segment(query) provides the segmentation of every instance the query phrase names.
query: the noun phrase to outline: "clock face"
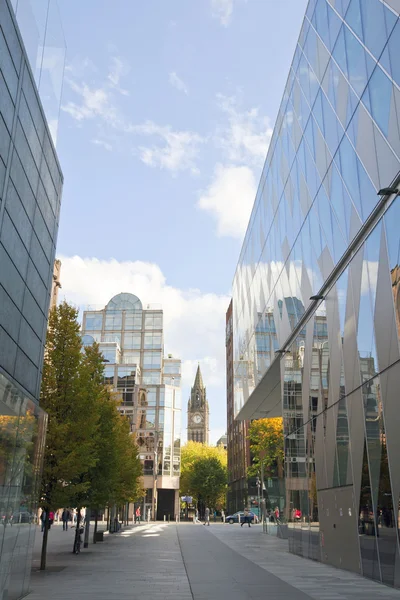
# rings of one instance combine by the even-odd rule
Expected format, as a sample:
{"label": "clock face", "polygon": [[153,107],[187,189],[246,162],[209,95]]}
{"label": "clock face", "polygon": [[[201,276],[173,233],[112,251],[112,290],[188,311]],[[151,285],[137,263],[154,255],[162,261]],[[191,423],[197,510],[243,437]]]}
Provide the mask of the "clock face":
{"label": "clock face", "polygon": [[193,422],[196,424],[200,424],[202,420],[201,416],[198,414],[197,414],[193,416]]}

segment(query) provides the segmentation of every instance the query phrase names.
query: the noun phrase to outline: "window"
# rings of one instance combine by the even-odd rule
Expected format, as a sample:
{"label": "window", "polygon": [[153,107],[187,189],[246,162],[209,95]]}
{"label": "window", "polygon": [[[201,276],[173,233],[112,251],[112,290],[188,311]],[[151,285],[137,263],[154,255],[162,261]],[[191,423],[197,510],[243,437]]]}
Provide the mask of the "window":
{"label": "window", "polygon": [[118,343],[120,346],[121,340],[121,335],[116,333],[107,333],[109,334],[104,334],[102,337],[102,342],[109,342]]}
{"label": "window", "polygon": [[118,367],[118,373],[117,388],[125,387],[123,388],[130,387],[134,387],[135,383],[135,379],[136,373],[135,369],[127,367]]}
{"label": "window", "polygon": [[102,328],[103,314],[101,313],[93,313],[91,314],[86,314],[85,325],[85,329],[88,330],[101,330]]}
{"label": "window", "polygon": [[161,375],[160,371],[153,372],[149,371],[150,372],[143,372],[142,381],[143,384],[160,384],[161,380]]}
{"label": "window", "polygon": [[144,336],[144,349],[161,349],[162,347],[162,335],[158,334],[146,333]]}
{"label": "window", "polygon": [[158,330],[162,329],[162,313],[153,313],[149,314],[146,314],[145,319],[145,329],[148,330]]}
{"label": "window", "polygon": [[145,351],[143,354],[143,369],[160,369],[161,367],[161,353],[159,352],[151,352]]}
{"label": "window", "polygon": [[104,370],[104,384],[113,386],[114,384],[114,376],[115,368],[110,366],[106,366]]}
{"label": "window", "polygon": [[122,328],[122,312],[118,312],[112,313],[107,312],[106,314],[105,325],[105,329],[108,330],[121,330]]}
{"label": "window", "polygon": [[125,330],[141,330],[142,328],[142,312],[140,311],[135,311],[134,313],[130,312],[125,314],[125,321],[124,326]]}
{"label": "window", "polygon": [[123,344],[123,348],[126,349],[140,349],[141,347],[141,334],[139,333],[125,333],[124,335]]}
{"label": "window", "polygon": [[123,356],[123,363],[126,364],[134,364],[139,365],[140,363],[140,354],[141,353],[137,352],[124,351]]}

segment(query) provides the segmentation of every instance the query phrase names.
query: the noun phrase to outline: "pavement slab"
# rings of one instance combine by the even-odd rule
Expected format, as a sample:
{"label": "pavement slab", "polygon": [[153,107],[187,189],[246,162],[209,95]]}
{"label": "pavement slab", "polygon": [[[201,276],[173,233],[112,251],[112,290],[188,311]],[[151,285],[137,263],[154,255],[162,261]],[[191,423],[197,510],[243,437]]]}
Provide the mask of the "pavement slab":
{"label": "pavement slab", "polygon": [[400,599],[400,592],[353,574],[290,554],[286,542],[262,533],[261,527],[242,528],[238,525],[213,524],[209,527],[187,523],[176,524],[158,523],[129,527],[117,534],[105,536],[104,542],[89,546],[78,555],[71,554],[74,530],[63,532],[61,527],[53,526],[49,535],[48,571],[39,572],[41,534],[37,531],[30,593],[26,600],[152,600],[292,600],[369,600]]}

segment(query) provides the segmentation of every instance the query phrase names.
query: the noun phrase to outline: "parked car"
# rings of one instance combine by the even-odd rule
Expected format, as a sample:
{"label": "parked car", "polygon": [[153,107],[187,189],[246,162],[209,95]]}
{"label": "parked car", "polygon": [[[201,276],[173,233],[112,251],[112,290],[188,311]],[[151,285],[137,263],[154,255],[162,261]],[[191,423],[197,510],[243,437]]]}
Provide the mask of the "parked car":
{"label": "parked car", "polygon": [[13,524],[22,523],[33,523],[35,515],[26,511],[22,511],[20,512],[14,513],[12,517],[12,522]]}
{"label": "parked car", "polygon": [[[244,513],[243,511],[239,511],[235,513],[226,517],[226,522],[230,523],[231,524],[244,522]],[[258,523],[259,520],[257,515],[249,510],[250,523]]]}

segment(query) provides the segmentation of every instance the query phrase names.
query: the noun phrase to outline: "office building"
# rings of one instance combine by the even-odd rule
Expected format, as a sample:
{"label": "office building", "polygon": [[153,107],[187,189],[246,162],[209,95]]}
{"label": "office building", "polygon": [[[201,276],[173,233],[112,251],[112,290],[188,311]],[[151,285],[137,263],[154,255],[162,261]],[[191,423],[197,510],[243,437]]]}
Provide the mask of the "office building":
{"label": "office building", "polygon": [[146,492],[141,513],[147,517],[149,511],[152,519],[174,518],[179,512],[179,488],[181,445],[181,360],[170,356],[163,358],[163,312],[160,307],[143,306],[139,298],[129,293],[120,293],[112,298],[104,308],[97,310],[90,309],[83,312],[82,334],[85,345],[97,342],[105,360],[105,384],[112,388],[120,400],[120,411],[130,418],[132,433],[135,437],[143,467],[143,486]]}
{"label": "office building", "polygon": [[[400,369],[398,279],[400,231],[398,225],[400,217],[400,73],[398,55],[400,44],[399,4],[397,0],[310,0],[299,36],[233,283],[233,353],[235,418],[239,420],[283,416],[285,444],[285,492],[279,528],[294,553],[359,573],[391,586],[400,587],[398,516],[400,489],[400,450],[398,396]],[[267,349],[258,360],[257,333],[267,325],[276,331],[277,348]]]}
{"label": "office building", "polygon": [[204,385],[200,368],[200,365],[198,365],[194,383],[191,389],[191,396],[188,402],[187,417],[187,440],[203,443],[207,445],[209,444],[209,405],[207,400],[206,389]]}
{"label": "office building", "polygon": [[249,421],[235,420],[235,410],[234,403],[235,393],[233,351],[232,303],[231,301],[226,314],[226,375],[227,397],[227,448],[228,470],[227,507],[228,514],[232,514],[240,510],[247,506],[249,493],[247,471],[249,466],[251,465],[248,432]]}
{"label": "office building", "polygon": [[[57,44],[52,34],[52,24],[48,23],[46,31],[30,19],[29,4],[20,2],[18,23],[11,2],[0,0],[0,446],[0,515],[1,519],[0,580],[0,597],[15,600],[27,594],[29,590],[32,551],[36,526],[33,521],[37,513],[37,508],[46,424],[46,416],[39,406],[42,367],[51,291],[63,178],[49,127],[49,121],[36,86],[34,71],[46,78],[45,71],[47,67],[37,58],[50,51],[49,40],[55,52]],[[31,34],[29,40],[22,35],[18,25],[25,18],[25,31]],[[63,67],[57,72],[61,84],[63,73]],[[28,44],[35,56],[27,54]],[[38,34],[35,46],[34,31]],[[65,55],[65,47],[59,50]]]}

